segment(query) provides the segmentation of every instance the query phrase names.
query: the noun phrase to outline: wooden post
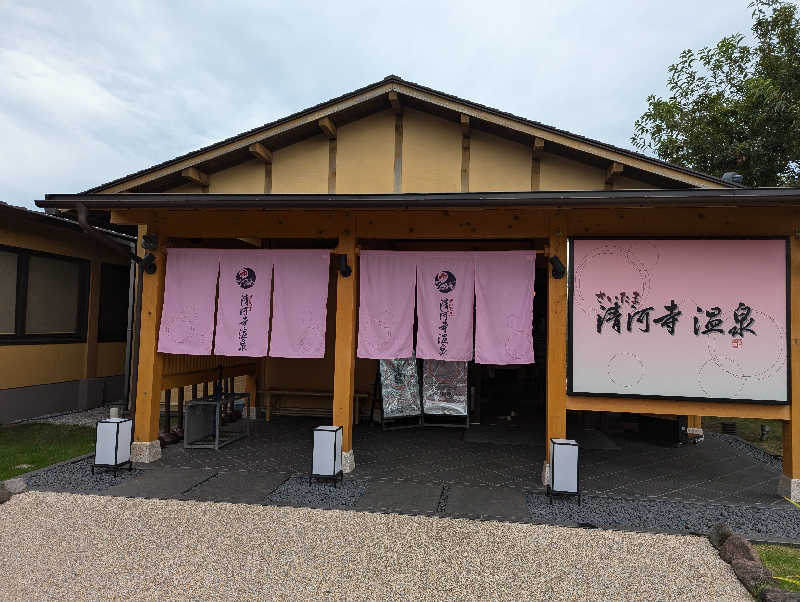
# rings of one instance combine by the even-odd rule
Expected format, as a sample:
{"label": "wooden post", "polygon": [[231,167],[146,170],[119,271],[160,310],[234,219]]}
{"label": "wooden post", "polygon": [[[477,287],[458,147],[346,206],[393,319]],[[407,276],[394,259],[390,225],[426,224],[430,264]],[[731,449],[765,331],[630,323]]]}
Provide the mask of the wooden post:
{"label": "wooden post", "polygon": [[791,347],[790,352],[791,362],[789,367],[791,371],[791,397],[790,420],[784,421],[783,430],[783,474],[779,483],[779,494],[796,501],[800,501],[800,241],[796,236],[791,238],[790,247],[790,294],[791,306],[790,311]]}
{"label": "wooden post", "polygon": [[[132,448],[132,460],[140,462],[152,462],[162,457],[158,438],[163,369],[163,356],[157,352],[158,337],[164,293],[165,257],[163,250],[157,249],[152,252],[155,257],[156,274],[141,274],[142,279],[141,318],[139,340],[139,357],[134,442]],[[166,237],[162,237],[162,245]],[[154,233],[150,227],[149,232]]]}
{"label": "wooden post", "polygon": [[167,389],[164,391],[165,409],[165,425],[162,432],[166,433],[170,432],[171,428],[171,409],[172,389]]}
{"label": "wooden post", "polygon": [[[549,279],[548,284],[547,358],[547,369],[546,388],[547,392],[546,429],[546,439],[545,443],[546,459],[549,463],[549,442],[551,438],[564,438],[566,433],[566,365],[567,315],[567,275],[560,279],[554,279],[548,266]],[[564,213],[556,213],[551,218],[549,242],[550,256],[557,256],[566,266],[567,262],[567,221]],[[549,482],[550,473],[543,473],[543,480]]]}
{"label": "wooden post", "polygon": [[244,418],[249,419],[253,419],[257,416],[255,412],[256,406],[256,399],[258,388],[257,374],[247,374],[245,377],[245,392],[249,393],[250,400],[249,414]]}
{"label": "wooden post", "polygon": [[355,468],[352,449],[353,408],[355,367],[356,301],[357,263],[355,252],[356,239],[354,228],[341,232],[336,253],[347,255],[347,262],[353,272],[345,278],[340,272],[337,277],[337,297],[335,347],[333,418],[333,425],[343,426],[343,470],[348,473]]}
{"label": "wooden post", "polygon": [[177,429],[183,430],[184,407],[185,393],[185,387],[181,386],[178,390],[177,419]]}

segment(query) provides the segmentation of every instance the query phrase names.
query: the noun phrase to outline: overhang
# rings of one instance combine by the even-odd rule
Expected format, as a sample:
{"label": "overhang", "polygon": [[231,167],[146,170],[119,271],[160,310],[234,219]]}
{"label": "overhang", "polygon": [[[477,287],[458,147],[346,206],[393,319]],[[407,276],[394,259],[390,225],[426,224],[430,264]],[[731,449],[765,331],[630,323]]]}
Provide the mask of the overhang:
{"label": "overhang", "polygon": [[243,209],[266,210],[309,209],[400,209],[445,208],[540,207],[564,208],[593,207],[715,206],[773,206],[800,205],[800,188],[734,188],[728,189],[672,189],[604,191],[553,191],[474,193],[339,194],[215,194],[125,193],[103,194],[47,194],[44,200],[36,201],[37,206],[45,208],[73,209],[80,204],[91,210],[168,209]]}

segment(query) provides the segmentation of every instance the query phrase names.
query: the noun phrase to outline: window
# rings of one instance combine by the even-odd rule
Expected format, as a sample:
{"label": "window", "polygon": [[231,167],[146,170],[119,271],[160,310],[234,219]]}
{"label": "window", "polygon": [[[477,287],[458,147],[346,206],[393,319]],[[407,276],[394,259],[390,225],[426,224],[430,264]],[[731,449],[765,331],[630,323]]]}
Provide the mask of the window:
{"label": "window", "polygon": [[129,289],[129,266],[109,264],[104,263],[101,267],[101,282],[98,334],[99,342],[117,342],[126,341],[128,313]]}
{"label": "window", "polygon": [[0,246],[0,344],[83,342],[86,337],[86,328],[89,274],[89,261],[12,247]]}

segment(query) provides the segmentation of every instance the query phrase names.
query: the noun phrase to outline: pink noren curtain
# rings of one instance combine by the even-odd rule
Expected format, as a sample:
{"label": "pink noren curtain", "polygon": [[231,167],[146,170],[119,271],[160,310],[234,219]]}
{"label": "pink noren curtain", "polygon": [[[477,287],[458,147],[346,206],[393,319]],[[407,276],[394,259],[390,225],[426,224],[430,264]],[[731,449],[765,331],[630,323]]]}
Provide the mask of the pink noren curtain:
{"label": "pink noren curtain", "polygon": [[158,343],[158,351],[164,353],[196,355],[210,355],[212,348],[216,288],[219,266],[219,252],[215,249],[192,249],[172,248],[167,250],[164,297]]}
{"label": "pink noren curtain", "polygon": [[473,324],[475,259],[473,253],[421,253],[417,266],[417,313],[418,319],[417,342],[417,358],[453,361],[470,361],[473,356]]}
{"label": "pink noren curtain", "polygon": [[302,358],[322,358],[325,354],[325,336],[328,289],[330,269],[330,250],[272,250],[274,261],[274,282],[272,328],[269,352],[269,357]]}
{"label": "pink noren curtain", "polygon": [[364,251],[360,255],[360,300],[359,307],[358,356],[364,358],[381,359],[411,358],[413,354],[414,297],[416,277],[416,265],[419,255],[415,253],[372,251]]}
{"label": "pink noren curtain", "polygon": [[215,351],[216,355],[262,357],[267,355],[270,304],[271,298],[273,257],[270,250],[225,250],[220,252],[219,296],[215,342]]}
{"label": "pink noren curtain", "polygon": [[476,305],[475,362],[485,364],[525,364],[534,362],[533,339],[532,335],[535,265],[536,251],[476,252],[476,274],[475,279]]}

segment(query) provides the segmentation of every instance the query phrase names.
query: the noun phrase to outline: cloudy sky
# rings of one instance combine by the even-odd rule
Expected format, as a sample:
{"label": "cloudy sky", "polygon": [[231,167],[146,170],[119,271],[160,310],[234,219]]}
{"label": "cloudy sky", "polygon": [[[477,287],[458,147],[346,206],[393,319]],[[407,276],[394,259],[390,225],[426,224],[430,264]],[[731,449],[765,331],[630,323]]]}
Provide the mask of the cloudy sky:
{"label": "cloudy sky", "polygon": [[613,3],[577,0],[424,2],[201,2],[68,1],[16,2],[5,0],[0,11],[0,201],[29,206],[49,192],[78,192],[267,122],[380,79],[389,73],[500,109],[628,148],[634,120],[645,110],[648,93],[663,93],[667,67],[684,48],[699,48],[733,32],[749,33],[750,16],[746,0],[619,0]]}

